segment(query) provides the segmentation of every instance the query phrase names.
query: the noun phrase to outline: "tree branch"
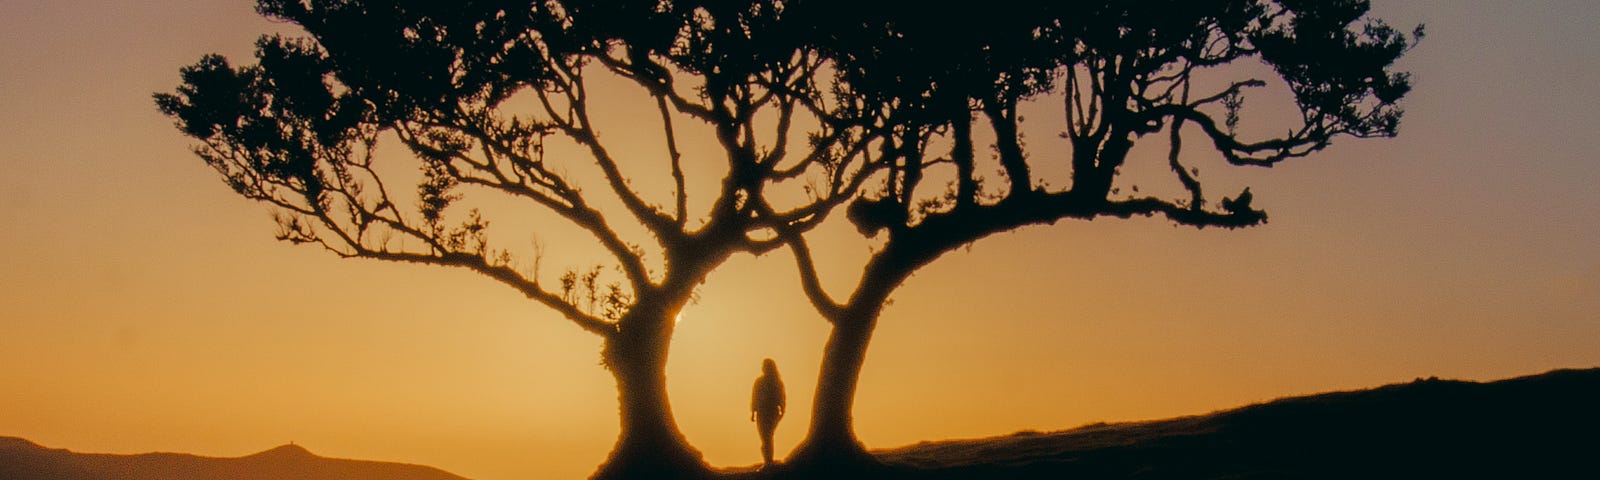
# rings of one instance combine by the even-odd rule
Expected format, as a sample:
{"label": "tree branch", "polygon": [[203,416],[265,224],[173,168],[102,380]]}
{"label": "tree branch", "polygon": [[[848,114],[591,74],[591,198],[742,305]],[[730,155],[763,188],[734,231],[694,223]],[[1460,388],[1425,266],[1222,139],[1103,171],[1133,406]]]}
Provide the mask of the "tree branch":
{"label": "tree branch", "polygon": [[810,248],[803,236],[788,228],[779,228],[779,235],[790,248],[796,260],[796,266],[800,277],[802,288],[808,299],[824,318],[831,322],[836,322],[843,309],[826,291],[822,286]]}
{"label": "tree branch", "polygon": [[555,310],[580,328],[603,337],[608,337],[616,333],[617,325],[600,319],[582,311],[559,296],[544,290],[535,282],[524,277],[519,273],[508,267],[491,265],[481,257],[459,253],[449,253],[434,255],[400,252],[362,250],[354,254],[342,256],[376,259],[399,262],[466,268],[488,276],[512,287],[527,297]]}
{"label": "tree branch", "polygon": [[681,156],[677,146],[676,137],[670,112],[664,95],[658,94],[654,96],[657,101],[657,106],[662,118],[664,131],[670,159],[671,172],[675,189],[675,212],[676,222],[680,227],[687,222],[686,203],[687,194]]}

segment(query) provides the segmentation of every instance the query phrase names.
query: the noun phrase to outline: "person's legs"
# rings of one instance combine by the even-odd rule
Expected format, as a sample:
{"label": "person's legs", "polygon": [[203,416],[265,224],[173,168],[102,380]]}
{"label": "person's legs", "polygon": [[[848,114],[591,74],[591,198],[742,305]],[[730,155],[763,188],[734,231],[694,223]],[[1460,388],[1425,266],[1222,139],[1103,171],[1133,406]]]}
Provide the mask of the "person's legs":
{"label": "person's legs", "polygon": [[769,465],[773,463],[773,441],[776,425],[776,419],[766,415],[758,415],[757,424],[761,440],[761,448],[764,464]]}

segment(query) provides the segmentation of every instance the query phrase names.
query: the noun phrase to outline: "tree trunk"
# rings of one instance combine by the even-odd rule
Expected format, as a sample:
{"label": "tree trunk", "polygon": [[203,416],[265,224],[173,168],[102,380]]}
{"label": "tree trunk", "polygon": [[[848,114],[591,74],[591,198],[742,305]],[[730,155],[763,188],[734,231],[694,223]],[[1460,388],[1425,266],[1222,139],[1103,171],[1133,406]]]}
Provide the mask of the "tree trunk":
{"label": "tree trunk", "polygon": [[855,435],[852,415],[853,403],[861,370],[876,321],[876,308],[869,313],[849,313],[835,323],[826,344],[814,400],[812,416],[808,434],[787,460],[792,469],[803,471],[845,473],[849,472],[858,473],[879,466],[875,458],[870,455]]}
{"label": "tree trunk", "polygon": [[591,478],[599,480],[651,478],[656,479],[703,479],[712,476],[699,451],[690,446],[676,425],[667,396],[665,369],[672,323],[667,317],[657,321],[653,319],[642,325],[638,322],[628,323],[631,328],[620,331],[605,343],[604,358],[617,383],[620,417],[620,432],[617,442],[607,460]]}

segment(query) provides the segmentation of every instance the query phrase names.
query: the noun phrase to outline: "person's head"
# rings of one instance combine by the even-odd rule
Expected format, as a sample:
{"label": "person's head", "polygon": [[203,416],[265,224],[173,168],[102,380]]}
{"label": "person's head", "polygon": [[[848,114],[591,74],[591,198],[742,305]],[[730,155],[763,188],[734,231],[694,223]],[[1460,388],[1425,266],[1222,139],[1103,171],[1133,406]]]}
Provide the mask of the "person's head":
{"label": "person's head", "polygon": [[762,370],[764,375],[776,376],[778,373],[776,364],[774,360],[770,358],[763,359]]}

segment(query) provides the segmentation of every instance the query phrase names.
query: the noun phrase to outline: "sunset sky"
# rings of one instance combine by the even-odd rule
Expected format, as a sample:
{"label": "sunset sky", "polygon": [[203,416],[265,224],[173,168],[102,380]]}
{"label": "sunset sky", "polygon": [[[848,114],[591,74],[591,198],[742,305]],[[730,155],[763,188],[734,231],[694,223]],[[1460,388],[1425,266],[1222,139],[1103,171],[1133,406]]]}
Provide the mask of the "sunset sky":
{"label": "sunset sky", "polygon": [[[1340,140],[1326,152],[1269,170],[1212,167],[1224,185],[1249,185],[1272,222],[1246,230],[1176,228],[1163,219],[1068,221],[992,237],[941,259],[905,283],[883,316],[864,369],[855,413],[860,437],[871,447],[1201,413],[1288,395],[1373,386],[1425,376],[1483,380],[1600,364],[1600,49],[1600,3],[1588,1],[1377,1],[1376,14],[1396,25],[1427,24],[1427,38],[1400,63],[1416,80],[1398,139]],[[191,142],[154,108],[149,95],[178,85],[178,68],[214,51],[245,64],[258,34],[294,30],[256,16],[249,0],[0,0],[0,434],[76,451],[118,453],[165,451],[236,457],[293,441],[321,455],[426,464],[477,480],[583,477],[605,458],[617,431],[615,390],[599,361],[599,340],[492,280],[465,271],[334,258],[324,251],[275,241],[267,210],[232,193],[189,149]],[[791,413],[777,430],[780,456],[802,437],[827,326],[801,295],[790,255],[781,251],[760,258],[738,256],[711,275],[676,331],[668,372],[673,406],[684,434],[716,466],[749,465],[761,459],[746,407],[762,357],[775,358],[788,386]],[[824,228],[818,248],[836,295],[851,280],[867,247],[837,223]],[[546,262],[565,263],[561,247],[588,239],[554,238]],[[629,110],[619,105],[611,120],[625,126]]]}

